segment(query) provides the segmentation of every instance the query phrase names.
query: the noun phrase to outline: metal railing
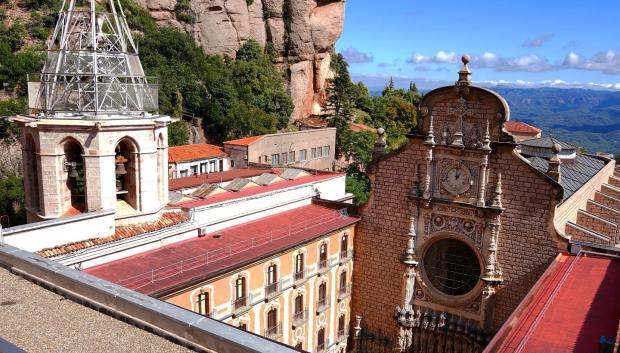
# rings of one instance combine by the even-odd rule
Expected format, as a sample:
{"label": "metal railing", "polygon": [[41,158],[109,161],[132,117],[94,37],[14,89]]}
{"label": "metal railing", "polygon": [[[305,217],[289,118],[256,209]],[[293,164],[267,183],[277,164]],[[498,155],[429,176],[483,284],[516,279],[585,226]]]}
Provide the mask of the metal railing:
{"label": "metal railing", "polygon": [[231,301],[231,305],[233,313],[233,314],[237,315],[243,313],[247,311],[251,308],[252,304],[252,294],[250,293],[249,295],[239,298],[236,299]]}
{"label": "metal railing", "polygon": [[322,343],[317,343],[315,352],[319,353],[323,353],[327,351],[327,349],[328,345],[326,341]]}
{"label": "metal railing", "polygon": [[337,332],[337,339],[340,343],[341,342],[347,339],[349,335],[349,330],[348,325],[345,325],[345,327],[341,329],[339,328]]}
{"label": "metal railing", "polygon": [[317,305],[316,309],[317,313],[321,313],[327,310],[329,310],[328,309],[330,305],[328,298],[319,298],[321,299],[317,300],[316,307]]}
{"label": "metal railing", "polygon": [[299,284],[305,281],[307,278],[306,279],[307,268],[305,268],[302,270],[294,273],[294,284]]}
{"label": "metal railing", "polygon": [[266,299],[270,299],[280,294],[282,290],[282,282],[283,281],[279,280],[275,282],[264,286],[265,296]]}
{"label": "metal railing", "polygon": [[340,251],[340,262],[345,262],[353,258],[353,249],[347,249],[349,250],[344,250]]}
{"label": "metal railing", "polygon": [[295,313],[293,316],[292,324],[294,328],[296,328],[302,326],[308,319],[308,311],[309,310],[305,309],[303,310]]}
{"label": "metal railing", "polygon": [[318,272],[320,273],[324,273],[328,271],[329,271],[331,263],[330,259],[328,258],[324,260],[320,260],[318,263]]}
{"label": "metal railing", "polygon": [[278,340],[283,335],[282,331],[282,327],[280,323],[275,326],[267,328],[264,332],[264,336],[269,338],[273,340]]}
{"label": "metal railing", "polygon": [[342,286],[339,288],[338,295],[338,299],[341,300],[351,295],[351,291],[352,289],[351,284],[348,284],[343,287]]}
{"label": "metal railing", "polygon": [[[258,247],[267,245],[275,241],[312,229],[330,222],[342,219],[347,217],[346,213],[341,210],[332,212],[330,214],[309,219],[289,226],[283,229],[272,230],[267,234],[260,234],[248,237],[249,239],[208,251],[204,254],[197,256],[184,259],[168,265],[152,269],[149,271],[115,282],[129,289],[136,290],[159,281],[181,275],[184,273],[206,267],[210,264],[225,259],[229,257]],[[329,269],[329,261],[325,265]]]}

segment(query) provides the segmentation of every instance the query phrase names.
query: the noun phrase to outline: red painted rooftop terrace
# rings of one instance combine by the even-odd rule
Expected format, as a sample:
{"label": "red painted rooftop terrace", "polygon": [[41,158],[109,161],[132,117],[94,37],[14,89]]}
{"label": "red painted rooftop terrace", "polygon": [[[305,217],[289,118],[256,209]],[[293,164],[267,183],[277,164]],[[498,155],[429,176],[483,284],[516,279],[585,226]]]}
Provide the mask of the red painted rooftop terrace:
{"label": "red painted rooftop terrace", "polygon": [[313,171],[313,175],[302,176],[292,180],[284,180],[268,185],[258,185],[237,191],[231,191],[210,196],[205,199],[181,202],[175,205],[186,209],[204,206],[236,199],[284,189],[309,183],[322,181],[343,176],[343,173],[320,171]]}
{"label": "red painted rooftop terrace", "polygon": [[618,334],[620,314],[620,260],[612,257],[580,256],[560,254],[543,275],[488,345],[485,352],[517,353],[564,353],[568,352],[583,353],[592,353],[601,352],[599,340],[601,336],[614,337]]}
{"label": "red painted rooftop terrace", "polygon": [[148,295],[158,296],[192,284],[256,261],[260,259],[344,228],[359,221],[359,218],[349,216],[344,212],[313,204],[218,231],[212,234],[183,241],[154,250],[90,268],[85,271],[96,276]]}

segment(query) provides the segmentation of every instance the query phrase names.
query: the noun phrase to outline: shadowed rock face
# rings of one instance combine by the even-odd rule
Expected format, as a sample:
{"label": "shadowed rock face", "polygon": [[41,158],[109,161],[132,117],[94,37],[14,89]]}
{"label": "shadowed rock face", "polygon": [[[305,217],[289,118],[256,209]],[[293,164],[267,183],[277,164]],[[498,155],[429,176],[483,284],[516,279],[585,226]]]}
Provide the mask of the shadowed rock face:
{"label": "shadowed rock face", "polygon": [[192,25],[177,21],[174,11],[176,0],[139,0],[142,6],[148,9],[153,17],[162,25],[170,25],[191,33],[197,42],[207,54],[223,54],[234,57],[240,46],[247,40],[253,38],[263,45],[270,43],[277,55],[276,66],[287,73],[288,81],[288,90],[296,107],[291,119],[300,119],[312,114],[318,114],[325,101],[325,81],[332,74],[329,69],[330,55],[338,38],[341,34],[344,22],[345,0],[189,0],[196,21]]}

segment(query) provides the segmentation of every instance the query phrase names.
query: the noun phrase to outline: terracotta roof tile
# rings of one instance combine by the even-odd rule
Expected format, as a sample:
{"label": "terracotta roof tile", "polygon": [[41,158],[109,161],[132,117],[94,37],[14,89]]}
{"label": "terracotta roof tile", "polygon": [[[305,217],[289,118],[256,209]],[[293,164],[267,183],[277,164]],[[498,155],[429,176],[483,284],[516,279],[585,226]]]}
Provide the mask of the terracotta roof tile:
{"label": "terracotta roof tile", "polygon": [[504,125],[505,129],[510,133],[525,134],[530,134],[535,135],[541,132],[542,130],[526,123],[517,121],[507,121]]}
{"label": "terracotta roof tile", "polygon": [[206,144],[193,144],[191,145],[187,145],[171,147],[168,150],[168,159],[169,163],[172,163],[184,161],[188,161],[220,157],[226,157],[227,155],[222,149],[222,147]]}
{"label": "terracotta roof tile", "polygon": [[355,132],[367,131],[371,132],[376,133],[377,129],[374,128],[360,123],[351,122],[349,125],[350,129]]}
{"label": "terracotta roof tile", "polygon": [[225,140],[224,144],[243,146],[247,146],[259,140],[265,136],[266,135],[258,135],[256,136],[252,136],[234,140],[226,141]]}
{"label": "terracotta roof tile", "polygon": [[165,212],[158,220],[148,224],[121,226],[117,226],[113,235],[100,238],[94,238],[72,243],[62,245],[52,248],[43,249],[37,252],[40,256],[47,257],[54,257],[71,253],[80,250],[108,243],[122,239],[132,237],[149,232],[159,230],[188,221],[187,215],[183,212]]}

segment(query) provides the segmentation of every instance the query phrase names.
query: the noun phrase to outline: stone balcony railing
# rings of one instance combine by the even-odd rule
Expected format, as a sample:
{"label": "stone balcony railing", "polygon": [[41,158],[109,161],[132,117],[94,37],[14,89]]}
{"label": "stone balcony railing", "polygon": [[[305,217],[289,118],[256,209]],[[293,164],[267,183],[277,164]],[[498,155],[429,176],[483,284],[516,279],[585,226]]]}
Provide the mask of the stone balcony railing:
{"label": "stone balcony railing", "polygon": [[265,299],[268,300],[273,298],[281,294],[282,290],[282,282],[283,281],[279,280],[275,282],[270,284],[269,284],[264,287],[265,295]]}

